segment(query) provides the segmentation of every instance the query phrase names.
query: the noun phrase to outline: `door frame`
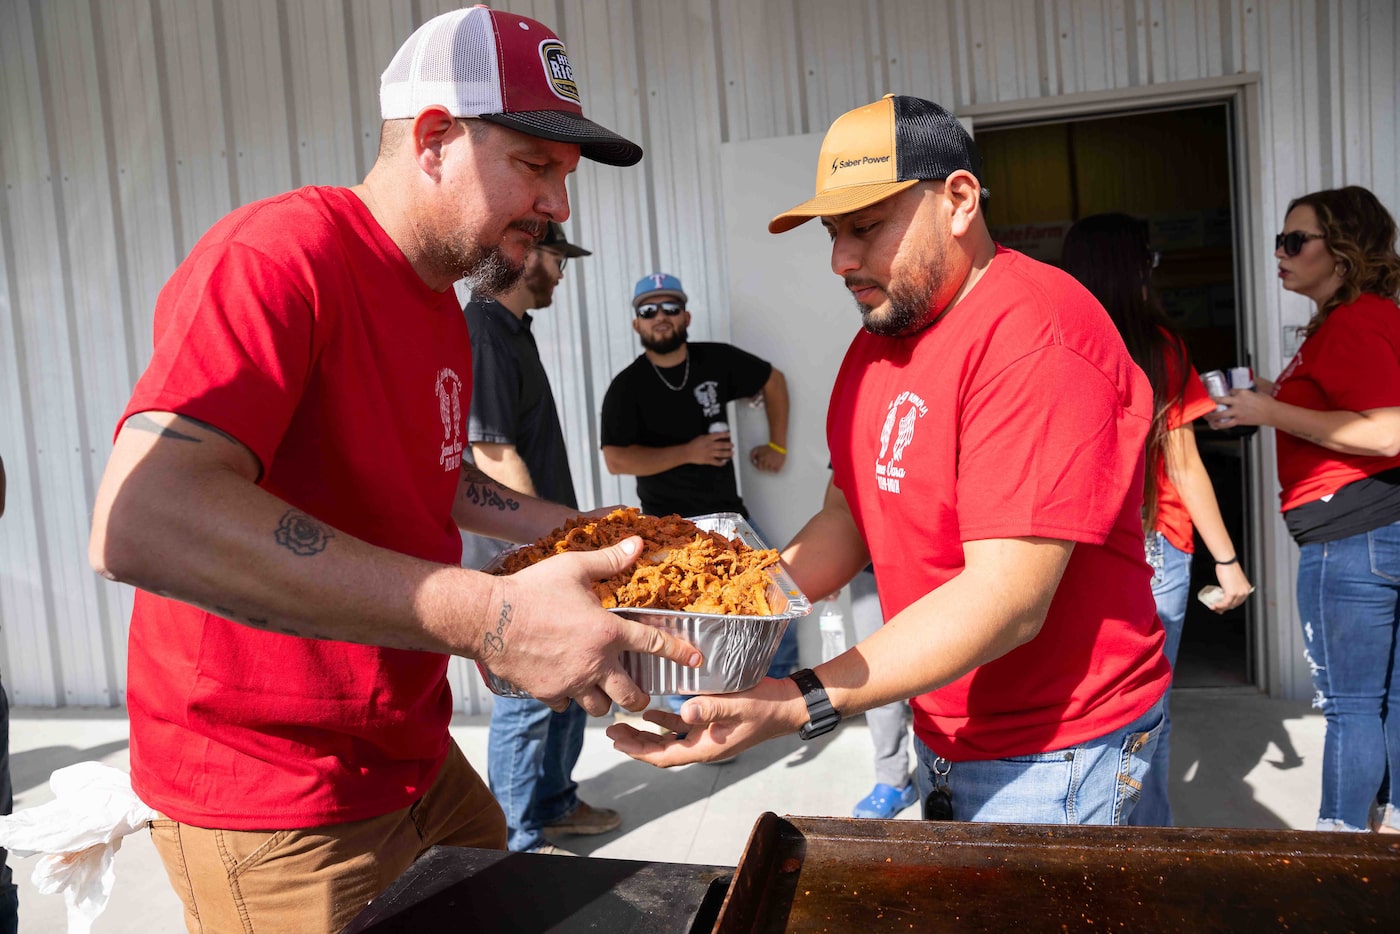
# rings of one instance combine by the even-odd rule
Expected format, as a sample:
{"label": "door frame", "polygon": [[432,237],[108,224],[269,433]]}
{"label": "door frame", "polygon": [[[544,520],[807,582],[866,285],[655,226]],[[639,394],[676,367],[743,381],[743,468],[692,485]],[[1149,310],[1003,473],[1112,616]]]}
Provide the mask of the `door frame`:
{"label": "door frame", "polygon": [[[1280,349],[1268,346],[1273,335],[1260,319],[1261,295],[1268,272],[1264,247],[1269,241],[1263,225],[1261,76],[1257,71],[1231,75],[1138,87],[959,107],[956,116],[980,130],[1223,103],[1229,105],[1232,192],[1235,214],[1236,285],[1240,311],[1237,317],[1239,347],[1255,361],[1277,359]],[[1245,556],[1247,568],[1259,594],[1254,612],[1257,623],[1249,637],[1249,674],[1255,685],[1274,696],[1302,697],[1298,666],[1292,662],[1299,654],[1295,602],[1291,596],[1296,572],[1292,544],[1271,499],[1275,479],[1263,466],[1274,462],[1272,433],[1259,432],[1251,442],[1251,458],[1245,492],[1250,507],[1245,529],[1256,553]]]}

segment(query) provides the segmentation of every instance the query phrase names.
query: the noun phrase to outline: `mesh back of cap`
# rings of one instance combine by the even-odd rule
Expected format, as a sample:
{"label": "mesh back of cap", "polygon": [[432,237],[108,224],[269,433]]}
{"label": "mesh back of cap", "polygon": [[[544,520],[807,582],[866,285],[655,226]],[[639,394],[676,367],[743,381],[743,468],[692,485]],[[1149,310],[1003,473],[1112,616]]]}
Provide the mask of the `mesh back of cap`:
{"label": "mesh back of cap", "polygon": [[901,96],[895,98],[896,127],[899,177],[903,179],[944,179],[957,170],[964,169],[981,178],[981,159],[975,143],[956,118],[935,103],[912,97]]}
{"label": "mesh back of cap", "polygon": [[381,118],[386,119],[412,118],[431,104],[444,106],[453,116],[464,117],[500,113],[503,109],[495,39],[489,9],[470,8],[444,14],[429,21],[412,34],[395,55],[381,77]]}

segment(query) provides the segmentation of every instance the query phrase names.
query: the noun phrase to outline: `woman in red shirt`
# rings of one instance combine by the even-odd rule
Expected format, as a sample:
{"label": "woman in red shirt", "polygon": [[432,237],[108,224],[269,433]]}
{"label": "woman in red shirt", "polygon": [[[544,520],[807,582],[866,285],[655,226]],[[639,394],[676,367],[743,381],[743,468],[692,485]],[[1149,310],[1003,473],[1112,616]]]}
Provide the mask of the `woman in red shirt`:
{"label": "woman in red shirt", "polygon": [[1227,408],[1209,417],[1212,426],[1261,425],[1276,427],[1282,509],[1288,529],[1300,546],[1298,606],[1316,693],[1314,703],[1327,717],[1318,830],[1400,830],[1400,816],[1384,788],[1400,778],[1400,312],[1400,258],[1396,252],[1396,221],[1368,189],[1353,186],[1308,194],[1291,202],[1275,250],[1282,287],[1310,298],[1317,308],[1302,332],[1305,340],[1276,383],[1259,380],[1258,391],[1236,390],[1220,400]]}
{"label": "woman in red shirt", "polygon": [[[1153,418],[1147,441],[1148,459],[1144,505],[1145,554],[1154,571],[1152,587],[1158,615],[1166,631],[1165,655],[1175,667],[1190,591],[1190,568],[1196,528],[1213,556],[1224,599],[1212,608],[1220,614],[1239,605],[1252,591],[1220,513],[1211,483],[1196,446],[1191,422],[1215,408],[1191,363],[1185,346],[1160,307],[1149,286],[1157,255],[1150,250],[1145,224],[1127,214],[1107,213],[1083,218],[1070,229],[1064,242],[1062,265],[1092,292],[1109,313],[1135,362],[1146,372],[1153,389]],[[1173,824],[1168,796],[1170,715],[1166,715],[1140,798],[1127,823],[1142,826]]]}

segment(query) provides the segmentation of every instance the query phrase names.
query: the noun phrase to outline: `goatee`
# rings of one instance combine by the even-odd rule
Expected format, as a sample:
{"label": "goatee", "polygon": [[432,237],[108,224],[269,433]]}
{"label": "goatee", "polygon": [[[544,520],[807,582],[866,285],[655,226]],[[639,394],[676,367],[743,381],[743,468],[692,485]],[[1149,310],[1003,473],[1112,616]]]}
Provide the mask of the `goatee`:
{"label": "goatee", "polygon": [[688,337],[688,329],[681,327],[672,332],[670,336],[663,338],[650,338],[645,335],[641,335],[641,342],[644,348],[658,354],[668,354],[678,349],[687,343]]}
{"label": "goatee", "polygon": [[476,254],[468,257],[462,275],[471,291],[494,295],[511,289],[521,277],[523,270],[523,264],[512,264],[497,246],[489,249],[479,249]]}

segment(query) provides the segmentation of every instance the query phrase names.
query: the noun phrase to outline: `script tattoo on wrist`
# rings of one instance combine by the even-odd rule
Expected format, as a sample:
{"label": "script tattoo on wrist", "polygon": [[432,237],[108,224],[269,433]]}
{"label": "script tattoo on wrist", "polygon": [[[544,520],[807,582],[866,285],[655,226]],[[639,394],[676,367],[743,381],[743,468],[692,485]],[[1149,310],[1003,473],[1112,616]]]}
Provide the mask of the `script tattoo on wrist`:
{"label": "script tattoo on wrist", "polygon": [[334,537],[334,533],[326,526],[306,514],[294,509],[289,509],[280,520],[275,536],[277,543],[299,556],[309,556],[317,554],[325,550],[330,539]]}
{"label": "script tattoo on wrist", "polygon": [[503,653],[506,647],[505,640],[505,634],[512,621],[513,606],[507,602],[503,600],[495,631],[486,633],[483,640],[483,658],[490,658]]}

